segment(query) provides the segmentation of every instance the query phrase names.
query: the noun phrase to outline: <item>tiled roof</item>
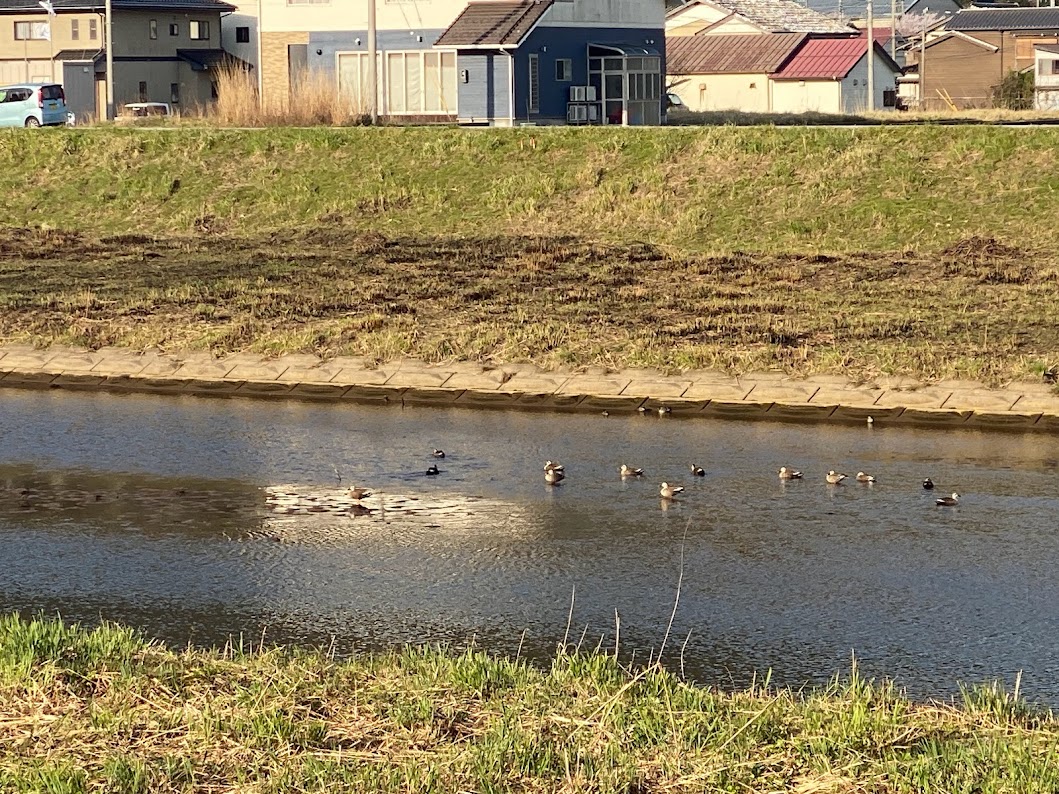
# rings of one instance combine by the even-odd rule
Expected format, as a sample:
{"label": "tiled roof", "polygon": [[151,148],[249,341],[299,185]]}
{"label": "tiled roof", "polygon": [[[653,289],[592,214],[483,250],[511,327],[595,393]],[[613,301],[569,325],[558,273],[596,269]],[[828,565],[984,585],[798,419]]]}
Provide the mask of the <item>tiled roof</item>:
{"label": "tiled roof", "polygon": [[[236,10],[236,6],[222,0],[112,0],[113,8],[120,10],[196,11],[209,11],[230,12]],[[104,0],[52,0],[53,7],[58,11],[91,10],[102,11],[105,5]],[[25,12],[45,13],[37,0],[0,0],[0,13],[11,12]]]}
{"label": "tiled roof", "polygon": [[964,9],[949,19],[944,29],[965,32],[980,31],[1059,30],[1059,7],[1047,7],[1045,8],[1018,8]]}
{"label": "tiled roof", "polygon": [[790,34],[753,34],[673,37],[667,39],[666,47],[667,73],[675,75],[725,73],[771,73],[777,71],[795,51],[805,38],[806,34],[794,33]]}
{"label": "tiled roof", "polygon": [[809,8],[794,0],[708,0],[710,4],[732,13],[739,14],[769,32],[779,33],[788,32],[817,33],[850,33],[850,27]]}
{"label": "tiled roof", "polygon": [[518,46],[552,4],[552,0],[524,0],[517,2],[494,0],[484,0],[480,2],[471,2],[436,42],[436,46],[473,47],[504,46]]}
{"label": "tiled roof", "polygon": [[[773,77],[777,79],[844,79],[864,56],[866,51],[866,40],[863,35],[856,38],[829,38],[809,39],[804,45]],[[891,62],[895,73],[900,73],[901,69],[892,61],[878,42],[874,43],[875,52]]]}

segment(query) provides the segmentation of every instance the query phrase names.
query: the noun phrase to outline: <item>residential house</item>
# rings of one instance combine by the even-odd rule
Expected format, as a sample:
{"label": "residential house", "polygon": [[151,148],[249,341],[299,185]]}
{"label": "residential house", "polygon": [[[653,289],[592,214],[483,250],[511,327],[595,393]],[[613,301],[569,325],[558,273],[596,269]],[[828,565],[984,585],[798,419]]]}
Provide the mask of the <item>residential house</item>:
{"label": "residential house", "polygon": [[222,18],[221,45],[223,49],[241,62],[249,65],[256,75],[259,65],[259,33],[256,0],[250,2],[239,4],[236,11]]}
{"label": "residential house", "polygon": [[[165,101],[178,108],[207,103],[215,96],[214,69],[227,58],[221,47],[221,17],[236,8],[223,0],[112,0],[113,26],[115,107],[133,101]],[[106,107],[105,6],[103,0],[51,0],[56,15],[51,16],[34,0],[0,0],[0,82],[53,81],[63,84],[69,108],[80,117],[105,118]]]}
{"label": "residential house", "polygon": [[678,36],[667,40],[667,69],[670,91],[677,94],[689,110],[696,112],[735,110],[743,112],[764,113],[773,111],[771,74],[780,70],[805,42],[807,34],[801,33],[747,34]]}
{"label": "residential house", "polygon": [[671,40],[677,36],[785,33],[851,34],[855,32],[848,25],[804,6],[794,0],[692,0],[668,12],[665,21],[667,39]]}
{"label": "residential house", "polygon": [[927,40],[921,50],[909,49],[909,55],[923,55],[923,63],[918,65],[923,99],[921,106],[927,109],[943,109],[951,106],[960,109],[992,107],[994,90],[1010,72],[1033,69],[1036,61],[1035,48],[1039,45],[1053,45],[1059,43],[1059,7],[1036,8],[970,8],[962,10],[947,21],[943,29]]}
{"label": "residential house", "polygon": [[[400,0],[377,3],[377,106],[381,117],[414,121],[432,120],[491,125],[578,123],[656,124],[662,120],[662,76],[664,72],[664,0]],[[265,94],[284,101],[295,92],[301,79],[325,80],[358,99],[367,109],[369,88],[367,3],[349,3],[344,0],[260,0],[261,82]]]}
{"label": "residential house", "polygon": [[1039,44],[1034,47],[1035,56],[1034,77],[1034,110],[1059,111],[1059,45]]}
{"label": "residential house", "polygon": [[[789,60],[772,77],[773,111],[783,113],[818,112],[832,114],[857,114],[869,109],[868,58],[866,35],[855,38],[809,38]],[[896,81],[903,71],[878,42],[873,40],[874,101],[869,104],[876,110],[894,109],[896,104]]]}

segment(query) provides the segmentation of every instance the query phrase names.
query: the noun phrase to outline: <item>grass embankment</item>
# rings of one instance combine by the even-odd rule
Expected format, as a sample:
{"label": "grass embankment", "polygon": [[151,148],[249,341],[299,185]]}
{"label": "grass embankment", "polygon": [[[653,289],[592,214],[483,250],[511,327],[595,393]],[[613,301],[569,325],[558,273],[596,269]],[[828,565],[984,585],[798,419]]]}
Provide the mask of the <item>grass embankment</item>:
{"label": "grass embankment", "polygon": [[714,791],[879,792],[1053,792],[1059,785],[1059,722],[996,688],[968,691],[961,705],[914,704],[890,687],[853,679],[812,694],[755,688],[731,694],[691,685],[656,667],[632,673],[605,655],[559,655],[548,670],[471,651],[459,654],[422,649],[336,662],[318,653],[169,651],[115,626],[88,631],[51,621],[25,622],[9,616],[0,620],[0,789],[13,792],[295,791],[406,792],[691,792]]}
{"label": "grass embankment", "polygon": [[982,128],[541,130],[376,129],[223,131],[186,129],[164,131],[95,129],[0,135],[0,185],[8,228],[0,233],[0,341],[281,352],[288,351],[543,364],[838,372],[866,377],[886,373],[999,380],[1036,375],[1059,354],[1055,307],[1059,294],[1059,228],[1047,214],[1059,186],[1059,130]]}

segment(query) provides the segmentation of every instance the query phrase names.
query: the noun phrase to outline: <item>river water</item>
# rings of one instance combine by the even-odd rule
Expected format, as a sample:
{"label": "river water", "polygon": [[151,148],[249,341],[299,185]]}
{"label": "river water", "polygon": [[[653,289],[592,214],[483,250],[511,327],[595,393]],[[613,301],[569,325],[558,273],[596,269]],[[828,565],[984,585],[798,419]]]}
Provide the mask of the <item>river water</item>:
{"label": "river water", "polygon": [[[1022,690],[1031,700],[1059,706],[1058,444],[1048,435],[665,418],[347,405],[0,390],[0,610],[57,613],[70,620],[125,622],[175,645],[257,641],[330,646],[341,652],[382,648],[405,642],[439,642],[546,659],[561,640],[618,650],[623,660],[645,660],[661,646],[681,586],[664,661],[697,681],[739,687],[771,670],[775,684],[817,684],[848,670],[853,652],[863,674],[892,677],[914,697],[949,697],[961,683],[1022,677]],[[373,488],[368,515],[321,513],[278,515],[265,507],[269,487],[325,502],[352,484]],[[822,476],[830,469],[875,474],[878,484],[827,486]],[[558,488],[543,482],[543,460],[562,460],[569,478]],[[656,495],[662,479],[687,489],[670,505]],[[783,485],[775,474],[781,464],[803,469],[806,479]],[[622,462],[648,470],[642,481],[623,481],[616,472]],[[964,496],[956,508],[936,508],[934,498],[954,490]],[[939,485],[933,493],[919,486],[927,475]],[[690,463],[704,466],[706,477],[692,477]],[[442,462],[430,456],[434,446],[447,450]],[[442,473],[424,476],[435,461]]]}

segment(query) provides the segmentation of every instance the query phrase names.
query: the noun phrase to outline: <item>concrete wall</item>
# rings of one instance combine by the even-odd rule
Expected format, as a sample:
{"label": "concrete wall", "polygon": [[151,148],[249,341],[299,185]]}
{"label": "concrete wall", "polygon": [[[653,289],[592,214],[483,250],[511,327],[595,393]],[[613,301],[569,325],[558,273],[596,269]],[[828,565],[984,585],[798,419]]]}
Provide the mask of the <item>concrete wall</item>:
{"label": "concrete wall", "polygon": [[309,34],[305,32],[271,32],[261,31],[261,59],[260,70],[263,89],[263,97],[266,103],[273,103],[279,106],[286,106],[289,100],[290,78],[288,67],[288,46],[293,45],[308,45]]}
{"label": "concrete wall", "polygon": [[737,110],[745,112],[767,112],[771,109],[770,92],[770,82],[767,74],[752,74],[669,75],[669,79],[674,83],[671,90],[679,96],[690,111],[700,112],[722,110]]}
{"label": "concrete wall", "polygon": [[537,26],[542,27],[566,27],[583,25],[634,28],[662,28],[665,20],[665,0],[557,0]]}
{"label": "concrete wall", "polygon": [[[260,17],[261,30],[267,33],[301,31],[337,32],[353,30],[367,30],[367,2],[346,0],[331,0],[324,2],[288,4],[288,0],[261,0]],[[376,7],[377,30],[409,30],[446,29],[466,6],[466,0],[377,0]]]}
{"label": "concrete wall", "polygon": [[[241,9],[239,12],[222,17],[221,42],[223,49],[240,59],[252,65],[256,71],[258,67],[258,21],[255,13],[244,13]],[[238,27],[248,27],[249,42],[241,43],[236,40]]]}
{"label": "concrete wall", "polygon": [[796,113],[813,112],[836,113],[841,111],[842,96],[841,83],[836,80],[774,80],[772,86],[773,113]]}
{"label": "concrete wall", "polygon": [[[221,15],[217,12],[168,13],[146,11],[122,11],[114,14],[114,25],[115,57],[158,57],[175,56],[176,49],[215,49],[221,47]],[[209,27],[209,38],[205,40],[192,40],[189,31],[191,20],[206,22]],[[150,24],[152,20],[157,24],[157,39],[150,39]],[[169,24],[176,24],[178,32],[176,36],[170,35]]]}

